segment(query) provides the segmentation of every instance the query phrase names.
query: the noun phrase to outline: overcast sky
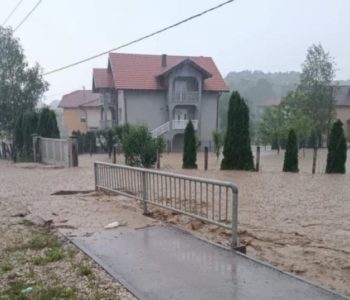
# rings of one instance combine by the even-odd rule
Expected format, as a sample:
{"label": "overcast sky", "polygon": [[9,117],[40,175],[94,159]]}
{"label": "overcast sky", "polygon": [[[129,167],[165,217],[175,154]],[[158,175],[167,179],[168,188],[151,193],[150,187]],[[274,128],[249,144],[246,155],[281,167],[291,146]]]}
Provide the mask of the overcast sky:
{"label": "overcast sky", "polygon": [[[121,50],[121,52],[156,54],[198,55],[212,56],[223,76],[230,71],[253,70],[274,71],[300,71],[308,47],[314,43],[320,43],[334,57],[337,67],[337,79],[350,79],[350,0],[238,0],[211,13],[147,40]],[[30,64],[37,62],[47,71],[112,48],[173,23],[224,1],[216,0],[72,0],[43,0],[38,8],[15,34],[20,39]],[[91,89],[93,67],[107,67],[107,55],[97,59],[58,73],[46,76],[46,80],[50,83],[50,88],[46,95],[46,102],[61,98],[62,95],[83,87]],[[30,9],[36,4],[39,0],[24,0],[6,25],[16,27]],[[18,0],[0,0],[0,25],[16,4]]]}

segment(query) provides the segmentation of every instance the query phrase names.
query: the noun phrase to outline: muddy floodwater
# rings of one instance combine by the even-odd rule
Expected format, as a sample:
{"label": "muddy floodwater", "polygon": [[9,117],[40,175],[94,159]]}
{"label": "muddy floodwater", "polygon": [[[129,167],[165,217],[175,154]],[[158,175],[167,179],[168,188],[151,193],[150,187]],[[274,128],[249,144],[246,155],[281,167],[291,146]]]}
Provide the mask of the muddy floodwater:
{"label": "muddy floodwater", "polygon": [[[161,161],[161,168],[167,171],[230,181],[236,184],[239,190],[239,236],[241,241],[247,245],[247,254],[258,258],[290,272],[336,290],[350,296],[350,174],[340,175],[324,175],[326,156],[326,151],[319,151],[316,174],[312,176],[312,151],[300,151],[300,174],[282,173],[283,153],[262,150],[260,172],[219,171],[219,163],[214,155],[209,155],[209,171],[203,171],[203,153],[198,154],[198,170],[181,170],[181,154],[163,154]],[[56,222],[63,221],[72,225],[76,230],[87,231],[99,228],[115,220],[115,216],[128,218],[131,214],[141,215],[137,218],[133,215],[128,219],[136,227],[150,224],[156,220],[143,217],[136,201],[125,197],[106,195],[93,195],[87,193],[95,188],[92,163],[96,160],[108,161],[107,155],[84,155],[79,157],[81,167],[72,169],[55,168],[33,164],[16,164],[0,161],[0,200],[8,205],[14,202],[21,203],[33,212],[47,219],[52,219]],[[225,245],[230,241],[229,232],[180,215],[153,208],[153,217],[157,219],[185,229],[195,234]],[[52,192],[84,190],[87,194],[62,194],[51,196]],[[123,156],[117,156],[117,162],[123,163]],[[350,171],[349,161],[346,168]]]}

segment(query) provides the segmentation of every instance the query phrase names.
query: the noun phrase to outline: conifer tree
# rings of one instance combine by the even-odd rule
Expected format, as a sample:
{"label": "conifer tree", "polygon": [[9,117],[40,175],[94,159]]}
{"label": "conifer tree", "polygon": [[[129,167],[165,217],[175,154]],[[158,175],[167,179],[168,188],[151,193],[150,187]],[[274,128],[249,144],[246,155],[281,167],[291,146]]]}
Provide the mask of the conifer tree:
{"label": "conifer tree", "polygon": [[254,165],[250,142],[249,125],[249,110],[244,100],[238,92],[233,92],[230,97],[227,124],[227,129],[224,144],[224,148],[223,153],[224,157],[221,163],[221,170],[254,170]]}
{"label": "conifer tree", "polygon": [[292,128],[289,132],[287,142],[284,160],[283,171],[286,172],[297,172],[299,171],[298,164],[298,148],[296,135],[293,129]]}
{"label": "conifer tree", "polygon": [[57,124],[56,116],[54,111],[49,109],[48,107],[45,107],[40,111],[39,116],[39,120],[37,132],[40,136],[50,138],[59,138],[59,130]]}
{"label": "conifer tree", "polygon": [[16,127],[14,133],[14,145],[17,157],[16,156],[17,161],[31,161],[32,159],[33,144],[32,139],[32,135],[36,132],[38,121],[38,114],[35,112],[26,112],[19,117],[16,123]]}
{"label": "conifer tree", "polygon": [[196,169],[197,167],[196,161],[197,157],[197,146],[195,133],[194,129],[193,124],[190,120],[187,124],[186,128],[185,129],[184,138],[183,159],[183,163],[182,167],[185,169]]}
{"label": "conifer tree", "polygon": [[344,174],[346,170],[345,165],[347,157],[347,147],[342,123],[339,119],[333,124],[332,128],[329,141],[328,150],[327,160],[326,173],[340,173]]}

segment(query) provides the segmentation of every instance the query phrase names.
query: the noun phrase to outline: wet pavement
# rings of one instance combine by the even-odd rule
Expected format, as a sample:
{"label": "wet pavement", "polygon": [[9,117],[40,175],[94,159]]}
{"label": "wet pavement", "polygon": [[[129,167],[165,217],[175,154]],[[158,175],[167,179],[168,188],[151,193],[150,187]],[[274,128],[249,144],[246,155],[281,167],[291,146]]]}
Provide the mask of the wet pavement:
{"label": "wet pavement", "polygon": [[167,226],[154,226],[136,230],[124,229],[106,230],[89,236],[69,237],[75,244],[89,255],[127,288],[137,297],[141,299],[201,299],[287,299],[346,299],[341,296],[285,273],[236,253],[201,240],[181,230]]}

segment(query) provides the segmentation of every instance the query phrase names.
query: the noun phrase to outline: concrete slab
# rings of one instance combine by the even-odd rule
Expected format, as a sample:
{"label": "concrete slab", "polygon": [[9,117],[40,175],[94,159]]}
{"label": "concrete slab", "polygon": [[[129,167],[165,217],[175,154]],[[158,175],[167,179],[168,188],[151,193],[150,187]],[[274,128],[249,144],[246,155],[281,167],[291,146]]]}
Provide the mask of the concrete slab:
{"label": "concrete slab", "polygon": [[72,241],[130,290],[137,297],[141,299],[235,299],[270,299],[304,299],[346,299],[341,296],[299,279],[241,255],[201,240],[181,230],[166,226],[155,226],[136,230],[113,230],[96,233],[88,237],[71,237]]}

